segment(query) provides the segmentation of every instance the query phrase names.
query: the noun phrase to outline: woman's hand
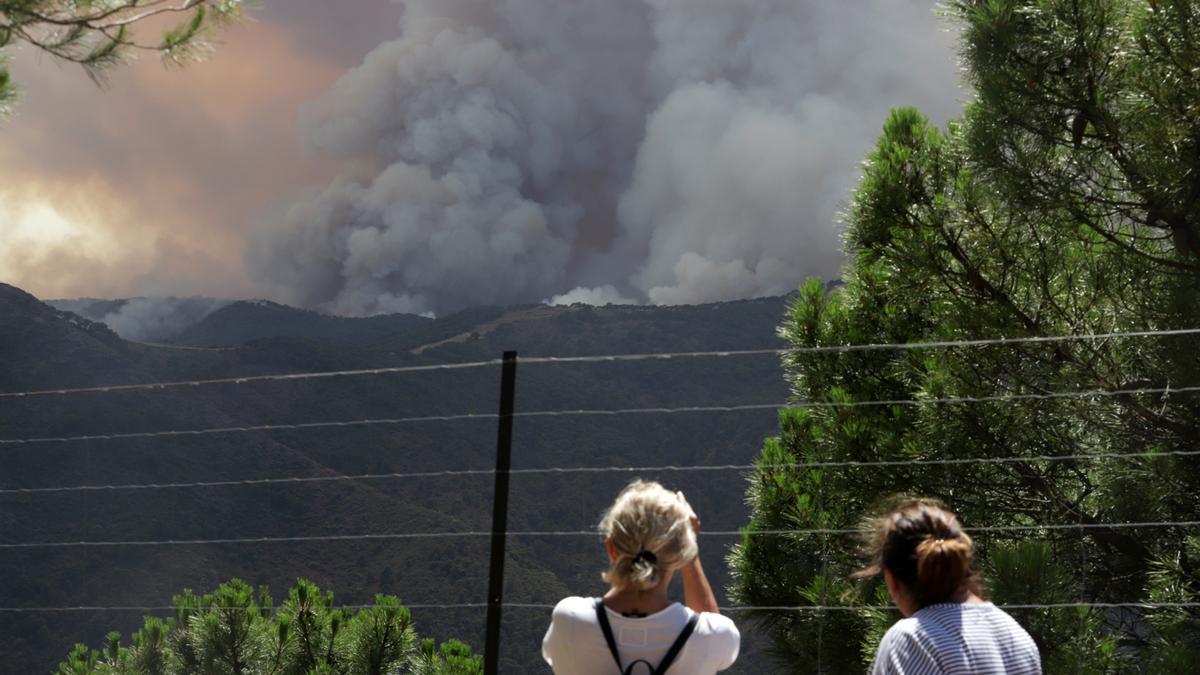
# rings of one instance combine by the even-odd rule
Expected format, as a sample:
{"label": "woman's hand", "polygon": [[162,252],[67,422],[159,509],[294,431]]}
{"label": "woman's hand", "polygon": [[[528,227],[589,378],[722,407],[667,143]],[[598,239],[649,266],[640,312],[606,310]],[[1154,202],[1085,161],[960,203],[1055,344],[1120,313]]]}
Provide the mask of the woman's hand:
{"label": "woman's hand", "polygon": [[689,516],[690,523],[694,532],[699,535],[701,528],[701,523],[700,519],[686,499],[682,491],[677,491],[676,494],[677,498],[684,507]]}
{"label": "woman's hand", "polygon": [[[683,566],[682,570],[685,604],[694,611],[703,612],[720,613],[715,596],[707,579],[698,555]],[[689,520],[692,528],[697,535],[700,533],[701,525],[699,517],[690,505],[681,491],[677,491],[676,496],[689,515]]]}

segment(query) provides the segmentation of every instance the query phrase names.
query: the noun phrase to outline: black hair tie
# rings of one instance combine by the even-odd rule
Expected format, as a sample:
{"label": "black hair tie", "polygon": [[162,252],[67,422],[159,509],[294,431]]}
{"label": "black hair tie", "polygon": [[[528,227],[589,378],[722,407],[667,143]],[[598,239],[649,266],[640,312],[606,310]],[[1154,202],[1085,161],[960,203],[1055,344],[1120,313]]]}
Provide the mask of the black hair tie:
{"label": "black hair tie", "polygon": [[633,558],[633,562],[635,565],[639,562],[644,561],[653,565],[657,564],[657,558],[653,553],[647,550],[643,549]]}

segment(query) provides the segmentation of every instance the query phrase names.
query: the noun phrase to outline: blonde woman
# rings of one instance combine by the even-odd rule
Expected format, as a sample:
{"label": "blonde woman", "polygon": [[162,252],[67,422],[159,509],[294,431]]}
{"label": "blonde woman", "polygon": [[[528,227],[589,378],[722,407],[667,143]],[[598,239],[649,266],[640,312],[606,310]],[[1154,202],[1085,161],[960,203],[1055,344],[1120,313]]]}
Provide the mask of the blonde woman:
{"label": "blonde woman", "polygon": [[974,571],[974,545],[955,515],[933,500],[915,499],[904,502],[877,521],[871,545],[873,564],[855,576],[883,575],[895,605],[905,618],[892,626],[881,640],[871,671],[872,675],[937,675],[955,673],[978,675],[1041,675],[1039,649],[1026,631],[1004,611],[983,599],[980,579]]}
{"label": "blonde woman", "polygon": [[[698,558],[699,519],[680,492],[670,492],[655,482],[633,481],[620,494],[599,523],[611,566],[602,576],[611,587],[602,598],[568,597],[555,606],[551,624],[543,641],[543,656],[556,675],[675,674],[709,675],[730,667],[736,659],[741,639],[734,622],[719,614],[717,603]],[[685,603],[671,602],[667,588],[677,570],[682,576]]]}

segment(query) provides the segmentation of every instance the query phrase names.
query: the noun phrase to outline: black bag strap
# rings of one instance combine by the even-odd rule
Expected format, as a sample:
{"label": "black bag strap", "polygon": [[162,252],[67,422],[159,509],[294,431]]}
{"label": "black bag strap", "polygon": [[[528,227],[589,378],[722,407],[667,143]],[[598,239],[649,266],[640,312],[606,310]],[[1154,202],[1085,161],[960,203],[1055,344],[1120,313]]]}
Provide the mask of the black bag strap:
{"label": "black bag strap", "polygon": [[667,652],[663,658],[657,669],[654,670],[654,675],[665,675],[666,671],[674,661],[694,631],[699,619],[699,614],[693,612],[688,622]]}
{"label": "black bag strap", "polygon": [[[652,669],[652,675],[664,675],[677,657],[694,631],[699,619],[699,613],[692,613],[687,623],[670,647],[657,668]],[[595,607],[598,623],[605,638],[608,647],[622,675],[630,675],[633,667],[639,663],[645,664],[647,668],[651,668],[648,662],[640,659],[630,664],[628,668],[622,671],[620,657],[602,598],[596,600]]]}
{"label": "black bag strap", "polygon": [[609,649],[618,667],[618,672],[623,672],[621,666],[619,652],[616,645],[612,630],[602,598],[597,598],[595,602],[595,609],[599,625],[602,631]]}

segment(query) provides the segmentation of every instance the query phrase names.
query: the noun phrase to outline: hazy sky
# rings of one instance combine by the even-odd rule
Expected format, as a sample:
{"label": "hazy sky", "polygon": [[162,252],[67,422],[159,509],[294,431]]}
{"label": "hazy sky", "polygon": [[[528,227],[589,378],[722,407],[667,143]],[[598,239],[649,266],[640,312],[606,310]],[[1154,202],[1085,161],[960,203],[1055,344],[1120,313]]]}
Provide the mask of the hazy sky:
{"label": "hazy sky", "polygon": [[106,89],[94,87],[80,70],[19,50],[11,65],[22,91],[15,117],[0,124],[0,278],[43,297],[157,295],[263,296],[338,313],[450,311],[469,304],[559,299],[671,303],[711,301],[785,292],[807,275],[833,276],[839,264],[836,216],[889,107],[916,104],[942,123],[961,106],[951,35],[934,15],[932,0],[352,0],[267,0],[253,22],[226,32],[214,57],[184,70],[166,70],[152,57],[114,72]]}
{"label": "hazy sky", "polygon": [[153,55],[112,72],[107,88],[96,88],[79,68],[55,62],[27,49],[17,50],[10,66],[22,92],[13,117],[0,123],[0,279],[43,297],[166,294],[256,295],[242,260],[245,232],[258,215],[305,186],[328,179],[335,167],[306,153],[296,131],[297,108],[329,88],[336,78],[382,41],[398,33],[401,9],[386,0],[267,0],[252,21],[220,34],[218,51],[205,62],[182,69],[166,69]]}

